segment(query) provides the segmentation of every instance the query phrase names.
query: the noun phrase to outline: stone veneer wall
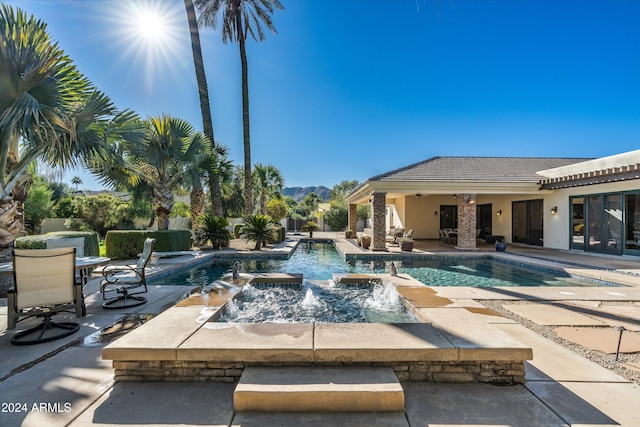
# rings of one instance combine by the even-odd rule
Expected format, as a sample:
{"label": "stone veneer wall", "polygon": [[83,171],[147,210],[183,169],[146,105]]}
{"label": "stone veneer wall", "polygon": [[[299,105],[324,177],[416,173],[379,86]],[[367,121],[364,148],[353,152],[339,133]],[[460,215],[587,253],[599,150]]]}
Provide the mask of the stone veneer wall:
{"label": "stone veneer wall", "polygon": [[372,198],[372,219],[373,235],[371,249],[374,251],[386,251],[386,193],[373,193]]}
{"label": "stone veneer wall", "polygon": [[472,250],[476,249],[476,194],[464,194],[458,197],[458,233],[456,249],[467,250]]}
{"label": "stone veneer wall", "polygon": [[[351,363],[322,364],[328,366],[361,366],[392,367],[400,381],[447,383],[467,383],[486,382],[508,384],[525,382],[525,367],[524,362],[484,361],[451,362],[441,361],[429,361],[427,362]],[[239,380],[245,366],[250,364],[200,361],[114,361],[113,366],[115,370],[115,381],[176,381],[235,382]],[[250,366],[319,366],[319,364],[306,363],[267,363],[261,364],[251,363]]]}
{"label": "stone veneer wall", "polygon": [[348,229],[352,230],[355,233],[357,230],[357,205],[355,204],[349,204],[348,217]]}

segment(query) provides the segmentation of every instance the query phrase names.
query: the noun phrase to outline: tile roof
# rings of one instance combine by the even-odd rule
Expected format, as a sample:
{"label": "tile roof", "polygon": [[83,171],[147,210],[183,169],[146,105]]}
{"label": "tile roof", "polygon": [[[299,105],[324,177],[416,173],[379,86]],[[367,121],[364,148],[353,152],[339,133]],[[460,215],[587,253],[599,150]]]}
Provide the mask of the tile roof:
{"label": "tile roof", "polygon": [[543,177],[535,173],[539,171],[581,162],[590,159],[584,158],[543,158],[521,157],[457,157],[435,157],[382,174],[369,178],[369,181],[391,182],[396,181],[449,181],[468,182],[472,181],[487,182],[539,182]]}

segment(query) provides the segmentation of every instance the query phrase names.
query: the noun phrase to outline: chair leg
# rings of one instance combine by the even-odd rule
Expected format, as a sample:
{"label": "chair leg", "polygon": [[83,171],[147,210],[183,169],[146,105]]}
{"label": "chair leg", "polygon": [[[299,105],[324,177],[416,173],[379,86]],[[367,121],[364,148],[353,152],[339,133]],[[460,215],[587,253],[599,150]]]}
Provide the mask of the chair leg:
{"label": "chair leg", "polygon": [[[107,300],[102,304],[103,308],[108,309],[118,309],[134,307],[139,306],[147,302],[147,298],[136,295],[142,292],[139,292],[132,294],[128,292],[128,289],[124,286],[116,287],[115,291],[120,295],[118,296]],[[141,291],[146,293],[146,284],[145,287],[145,291]],[[104,297],[104,291],[103,294]]]}
{"label": "chair leg", "polygon": [[[81,326],[77,323],[71,322],[56,322],[52,321],[52,314],[45,314],[43,322],[29,329],[15,333],[10,340],[13,345],[31,345],[53,341],[73,334],[79,330]],[[46,332],[55,328],[64,330],[63,332],[53,335],[44,336]],[[26,339],[36,333],[38,337]]]}

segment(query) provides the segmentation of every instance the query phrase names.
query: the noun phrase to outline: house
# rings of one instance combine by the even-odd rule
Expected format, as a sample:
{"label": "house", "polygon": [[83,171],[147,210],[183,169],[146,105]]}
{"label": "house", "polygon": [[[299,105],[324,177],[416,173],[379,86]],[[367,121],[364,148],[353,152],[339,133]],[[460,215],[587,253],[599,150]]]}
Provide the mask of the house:
{"label": "house", "polygon": [[370,203],[372,207],[373,250],[386,250],[385,237],[391,226],[414,230],[414,239],[438,239],[440,229],[453,228],[458,230],[457,248],[463,250],[475,250],[477,238],[502,239],[506,242],[560,249],[574,249],[608,254],[640,256],[640,150],[597,159],[573,158],[480,157],[436,157],[372,177],[348,195],[350,228],[356,223],[356,204]]}

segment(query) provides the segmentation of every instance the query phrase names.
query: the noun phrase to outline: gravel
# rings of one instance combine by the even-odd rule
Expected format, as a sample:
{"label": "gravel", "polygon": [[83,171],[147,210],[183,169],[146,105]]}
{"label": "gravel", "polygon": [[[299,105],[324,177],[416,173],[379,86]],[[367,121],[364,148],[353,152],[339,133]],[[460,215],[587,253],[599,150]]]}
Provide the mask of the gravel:
{"label": "gravel", "polygon": [[[541,326],[504,308],[504,304],[516,304],[521,305],[533,303],[529,301],[522,301],[482,300],[478,302],[508,318],[513,320],[544,337],[588,359],[636,384],[640,384],[640,372],[625,366],[626,363],[632,363],[638,366],[636,369],[640,370],[640,352],[632,353],[620,353],[616,362],[616,355],[590,349],[559,337],[554,332],[555,326]],[[631,302],[602,302],[601,306],[612,305],[635,305]]]}

